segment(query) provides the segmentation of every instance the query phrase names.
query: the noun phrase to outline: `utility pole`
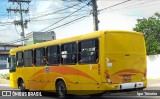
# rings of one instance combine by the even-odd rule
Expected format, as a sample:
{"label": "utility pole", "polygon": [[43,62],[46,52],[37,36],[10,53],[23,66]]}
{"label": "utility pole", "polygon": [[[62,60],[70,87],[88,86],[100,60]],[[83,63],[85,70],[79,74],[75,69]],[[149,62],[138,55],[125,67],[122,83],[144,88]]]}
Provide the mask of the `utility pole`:
{"label": "utility pole", "polygon": [[26,20],[24,21],[23,17],[23,13],[28,13],[29,11],[29,9],[22,9],[22,3],[28,3],[28,4],[32,1],[30,0],[8,0],[8,2],[12,2],[13,4],[16,3],[19,5],[19,8],[10,8],[10,7],[7,9],[8,13],[12,11],[15,13],[19,12],[20,14],[20,20],[17,21],[16,19],[14,22],[15,25],[20,25],[22,30],[21,34],[20,34],[23,41],[22,42],[23,45],[25,45],[25,33],[24,28],[27,28],[27,24],[29,21],[30,20]]}
{"label": "utility pole", "polygon": [[93,15],[93,19],[94,31],[96,31],[100,28],[98,28],[98,24],[99,22],[98,17],[97,4],[97,0],[92,0],[92,5]]}
{"label": "utility pole", "polygon": [[[19,2],[20,10],[21,21],[19,22],[21,22],[20,26],[21,24],[22,34],[21,32],[22,39],[25,39],[24,27],[23,20],[23,16],[22,11],[21,2]],[[25,41],[22,43],[24,46]]]}

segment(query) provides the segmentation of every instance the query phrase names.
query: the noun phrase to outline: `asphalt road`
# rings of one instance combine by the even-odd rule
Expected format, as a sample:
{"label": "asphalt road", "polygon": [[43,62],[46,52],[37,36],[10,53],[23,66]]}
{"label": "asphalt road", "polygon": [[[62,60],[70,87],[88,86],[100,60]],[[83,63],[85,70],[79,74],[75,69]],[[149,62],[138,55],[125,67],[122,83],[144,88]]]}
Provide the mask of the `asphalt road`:
{"label": "asphalt road", "polygon": [[[72,99],[70,98],[75,99],[98,99],[96,98],[101,99],[99,98],[103,99],[107,99],[105,98],[110,99],[160,99],[160,80],[148,80],[148,86],[143,92],[139,91],[131,91],[119,92],[109,93],[105,93],[101,96],[96,96],[98,95],[92,96],[72,96],[66,98]],[[7,85],[0,84],[0,99],[58,99],[58,98],[55,94],[51,93],[40,93],[43,95],[41,96],[28,97],[24,96],[23,97],[17,96],[11,96],[13,97],[7,96],[2,96],[2,91],[5,90],[14,90],[15,92],[15,89],[12,89]],[[158,93],[158,96],[155,95],[157,94],[153,94],[153,96],[148,96],[144,95],[144,92],[151,93]],[[142,95],[143,93],[143,97]],[[139,96],[140,95],[142,96]]]}

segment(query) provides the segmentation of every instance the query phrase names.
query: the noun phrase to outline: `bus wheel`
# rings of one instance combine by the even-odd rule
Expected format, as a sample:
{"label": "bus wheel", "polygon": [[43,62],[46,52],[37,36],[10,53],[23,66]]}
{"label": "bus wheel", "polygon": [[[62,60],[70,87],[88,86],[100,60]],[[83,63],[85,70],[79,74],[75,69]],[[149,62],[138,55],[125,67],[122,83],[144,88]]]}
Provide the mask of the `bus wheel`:
{"label": "bus wheel", "polygon": [[65,97],[67,95],[66,86],[64,82],[62,81],[58,81],[56,85],[56,94],[60,97]]}
{"label": "bus wheel", "polygon": [[21,92],[24,92],[25,90],[25,85],[22,79],[19,83],[19,88]]}

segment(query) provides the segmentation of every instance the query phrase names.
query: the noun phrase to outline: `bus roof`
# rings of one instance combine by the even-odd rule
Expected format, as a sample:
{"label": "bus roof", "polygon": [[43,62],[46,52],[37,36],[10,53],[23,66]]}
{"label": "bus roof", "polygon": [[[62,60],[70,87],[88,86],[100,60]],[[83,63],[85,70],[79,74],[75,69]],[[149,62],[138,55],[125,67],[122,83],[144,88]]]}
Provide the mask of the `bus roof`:
{"label": "bus roof", "polygon": [[99,37],[102,35],[100,34],[107,33],[123,33],[121,32],[125,33],[123,32],[128,33],[134,33],[141,34],[143,33],[133,31],[129,31],[119,30],[104,30],[102,31],[96,31],[91,33],[78,36],[76,36],[68,38],[61,39],[49,41],[35,44],[26,46],[22,46],[17,48],[12,49],[11,48],[10,53],[14,52],[12,53],[19,51],[27,50],[31,49],[44,47],[54,45],[61,44],[69,42],[73,42],[79,40],[83,40],[93,38]]}

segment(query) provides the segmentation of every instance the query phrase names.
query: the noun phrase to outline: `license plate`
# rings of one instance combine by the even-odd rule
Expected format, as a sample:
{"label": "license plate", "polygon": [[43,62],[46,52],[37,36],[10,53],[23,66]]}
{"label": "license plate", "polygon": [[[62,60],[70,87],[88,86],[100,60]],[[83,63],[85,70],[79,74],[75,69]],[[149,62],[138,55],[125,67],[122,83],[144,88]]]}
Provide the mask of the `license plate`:
{"label": "license plate", "polygon": [[122,80],[123,83],[130,82],[131,82],[131,75],[123,75],[123,82]]}

